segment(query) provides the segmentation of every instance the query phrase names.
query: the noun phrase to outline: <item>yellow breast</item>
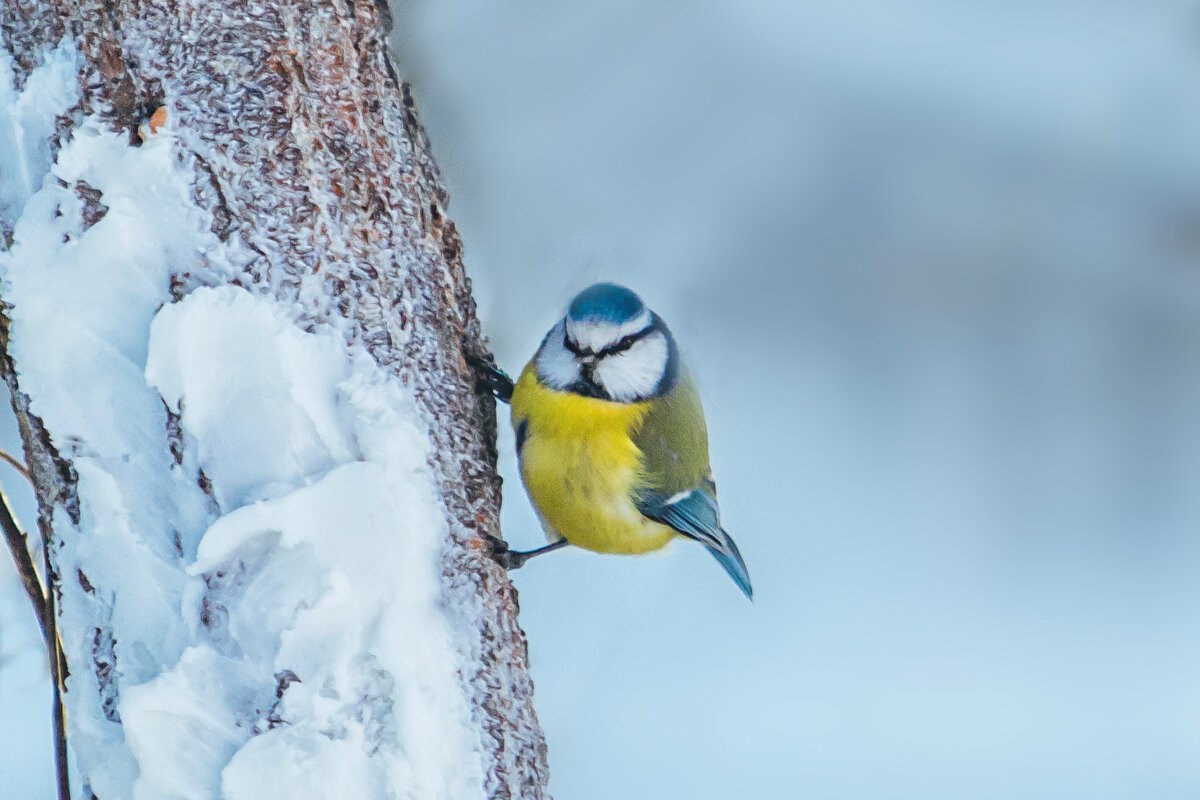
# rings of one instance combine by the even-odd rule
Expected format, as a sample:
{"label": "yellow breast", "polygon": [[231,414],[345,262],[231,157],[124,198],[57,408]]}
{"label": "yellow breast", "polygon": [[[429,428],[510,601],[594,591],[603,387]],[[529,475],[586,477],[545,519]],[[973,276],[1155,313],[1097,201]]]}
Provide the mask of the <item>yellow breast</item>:
{"label": "yellow breast", "polygon": [[525,437],[520,452],[521,476],[531,499],[546,525],[575,545],[595,551],[614,553],[643,553],[663,547],[676,535],[672,529],[646,519],[636,508],[631,499],[641,478],[641,454],[631,437],[648,410],[648,403],[619,403],[557,391],[539,384],[531,364],[523,373],[512,395],[513,425]]}

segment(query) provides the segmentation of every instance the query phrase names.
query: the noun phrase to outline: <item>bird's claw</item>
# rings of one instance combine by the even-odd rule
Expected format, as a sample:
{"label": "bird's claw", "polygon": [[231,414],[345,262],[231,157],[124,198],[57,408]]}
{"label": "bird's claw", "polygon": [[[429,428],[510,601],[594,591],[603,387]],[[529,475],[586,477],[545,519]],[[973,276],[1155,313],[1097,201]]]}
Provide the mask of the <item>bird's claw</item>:
{"label": "bird's claw", "polygon": [[504,540],[489,534],[482,534],[488,545],[491,557],[506,570],[514,570],[522,567],[531,555],[527,552],[512,551]]}
{"label": "bird's claw", "polygon": [[510,377],[495,364],[494,360],[490,355],[482,356],[470,354],[465,356],[465,359],[475,372],[477,380],[477,386],[490,392],[503,403],[510,403],[513,392],[514,383]]}

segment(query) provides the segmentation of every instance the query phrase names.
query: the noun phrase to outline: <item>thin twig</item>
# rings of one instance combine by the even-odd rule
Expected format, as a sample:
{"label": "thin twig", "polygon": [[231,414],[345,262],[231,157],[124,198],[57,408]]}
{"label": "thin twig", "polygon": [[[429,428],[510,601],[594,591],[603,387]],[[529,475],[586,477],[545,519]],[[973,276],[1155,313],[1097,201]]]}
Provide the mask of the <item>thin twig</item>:
{"label": "thin twig", "polygon": [[52,645],[49,649],[49,659],[53,688],[53,720],[54,726],[57,800],[71,800],[65,715],[63,700],[65,673],[65,660],[57,627],[57,618],[55,594],[53,590],[53,573],[50,568],[49,550],[50,546],[49,539],[45,537],[43,544],[44,566],[52,587],[46,596],[47,626],[52,636]]}
{"label": "thin twig", "polygon": [[[63,691],[60,684],[56,682],[53,688],[53,717],[55,732],[55,751],[57,800],[71,800],[66,731],[65,712],[62,696]],[[58,658],[52,660],[57,664]]]}
{"label": "thin twig", "polygon": [[33,608],[48,649],[52,653],[54,649],[47,609],[47,592],[35,565],[26,535],[19,527],[8,500],[0,487],[0,526],[3,530],[8,548],[13,558],[26,593]]}
{"label": "thin twig", "polygon": [[16,470],[28,481],[32,484],[32,479],[25,465],[19,460],[6,451],[0,448],[0,460],[2,460]]}
{"label": "thin twig", "polygon": [[[58,800],[70,800],[70,793],[64,708],[62,699],[65,662],[57,630],[54,594],[47,591],[36,568],[26,535],[19,526],[8,500],[0,486],[0,524],[27,595],[32,605],[46,644],[53,687],[53,716],[55,732],[55,751]],[[46,574],[51,577],[48,542],[43,542],[43,552]],[[0,458],[10,463],[28,477],[28,473],[7,454],[0,450]]]}

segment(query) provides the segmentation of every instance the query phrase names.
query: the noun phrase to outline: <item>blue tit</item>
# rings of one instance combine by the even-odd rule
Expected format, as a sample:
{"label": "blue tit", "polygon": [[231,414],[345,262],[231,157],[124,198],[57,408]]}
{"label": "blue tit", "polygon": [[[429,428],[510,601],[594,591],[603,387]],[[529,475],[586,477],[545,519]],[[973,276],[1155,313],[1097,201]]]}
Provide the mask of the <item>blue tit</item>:
{"label": "blue tit", "polygon": [[[519,567],[528,557],[570,544],[601,553],[639,554],[659,550],[679,535],[703,544],[749,598],[753,593],[746,565],[734,541],[722,527],[709,460],[706,424],[698,392],[682,362],[675,339],[662,319],[628,288],[601,282],[575,296],[565,317],[552,328],[510,392],[521,478],[552,544],[527,553],[502,552],[506,565]],[[492,387],[503,400],[510,387],[496,384],[497,369],[489,368]]]}

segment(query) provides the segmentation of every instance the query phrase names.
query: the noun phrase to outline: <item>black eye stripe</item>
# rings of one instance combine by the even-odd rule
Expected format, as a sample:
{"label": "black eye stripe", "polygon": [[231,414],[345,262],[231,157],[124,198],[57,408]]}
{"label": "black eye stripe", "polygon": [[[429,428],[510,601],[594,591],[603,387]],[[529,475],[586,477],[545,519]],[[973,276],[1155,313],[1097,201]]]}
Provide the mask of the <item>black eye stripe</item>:
{"label": "black eye stripe", "polygon": [[602,350],[599,355],[603,356],[623,352],[629,349],[644,335],[649,331],[644,330],[624,337],[617,342]]}
{"label": "black eye stripe", "polygon": [[623,337],[616,342],[594,353],[589,349],[581,348],[571,339],[564,329],[563,343],[565,348],[575,355],[583,357],[590,356],[600,358],[627,351],[642,338],[661,327],[661,322],[656,318],[646,327],[638,331]]}
{"label": "black eye stripe", "polygon": [[590,351],[586,351],[578,347],[575,342],[572,341],[569,335],[564,328],[563,341],[564,347],[573,354],[577,356],[583,356],[591,353]]}

